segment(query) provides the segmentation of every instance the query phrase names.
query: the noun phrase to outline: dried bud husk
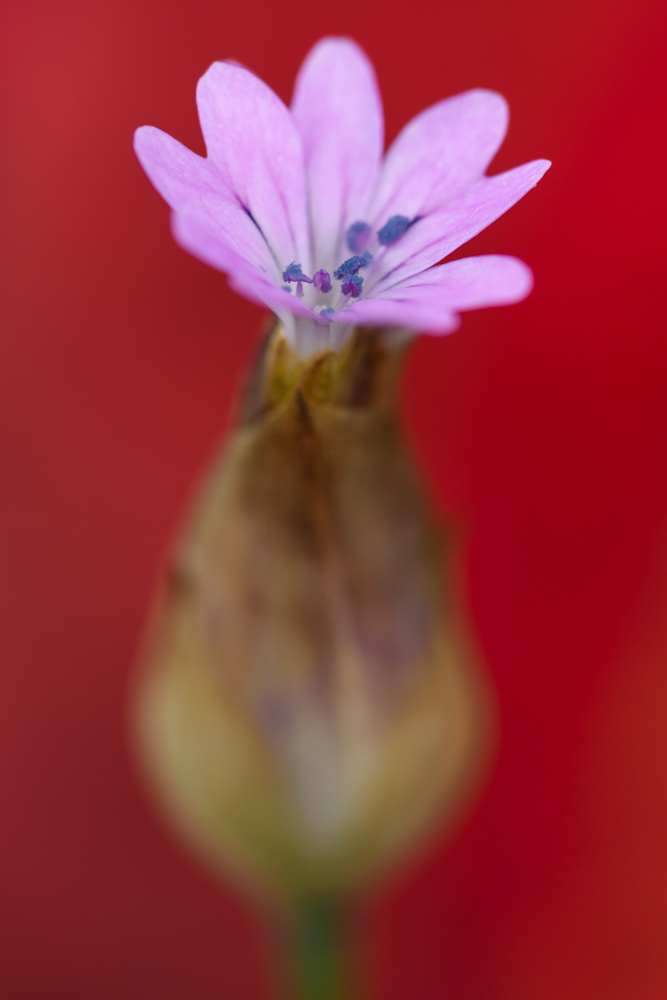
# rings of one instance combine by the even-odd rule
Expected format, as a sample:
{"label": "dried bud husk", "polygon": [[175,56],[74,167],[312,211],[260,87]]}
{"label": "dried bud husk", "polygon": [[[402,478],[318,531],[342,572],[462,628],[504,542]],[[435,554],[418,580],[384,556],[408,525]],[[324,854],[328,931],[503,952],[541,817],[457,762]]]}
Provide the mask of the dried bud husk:
{"label": "dried bud husk", "polygon": [[209,860],[271,892],[302,897],[347,891],[411,849],[439,818],[452,816],[479,768],[487,722],[486,698],[461,646],[442,581],[442,545],[400,427],[395,397],[403,350],[378,333],[365,331],[353,336],[341,352],[326,351],[305,360],[294,355],[278,328],[268,341],[254,371],[238,425],[209,476],[172,559],[166,591],[160,598],[146,652],[137,706],[141,749],[153,785],[177,826]]}

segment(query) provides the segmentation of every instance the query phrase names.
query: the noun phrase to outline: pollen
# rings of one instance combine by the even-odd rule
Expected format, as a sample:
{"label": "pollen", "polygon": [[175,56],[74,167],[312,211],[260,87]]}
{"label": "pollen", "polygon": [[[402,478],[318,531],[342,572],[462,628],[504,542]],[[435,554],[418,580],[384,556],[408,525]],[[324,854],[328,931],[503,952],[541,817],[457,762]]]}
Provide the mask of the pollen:
{"label": "pollen", "polygon": [[346,234],[346,243],[348,248],[352,253],[357,254],[364,250],[368,242],[371,232],[371,228],[369,224],[361,221],[357,221],[350,225]]}
{"label": "pollen", "polygon": [[358,270],[366,265],[368,261],[362,256],[355,255],[344,261],[334,273],[334,277],[340,280],[342,280],[349,276],[356,274]]}
{"label": "pollen", "polygon": [[411,221],[407,216],[396,215],[391,217],[377,233],[379,242],[384,245],[390,245],[400,238],[416,219]]}
{"label": "pollen", "polygon": [[291,262],[285,269],[282,276],[284,282],[300,282],[313,283],[314,280],[303,274],[301,265],[294,262]]}

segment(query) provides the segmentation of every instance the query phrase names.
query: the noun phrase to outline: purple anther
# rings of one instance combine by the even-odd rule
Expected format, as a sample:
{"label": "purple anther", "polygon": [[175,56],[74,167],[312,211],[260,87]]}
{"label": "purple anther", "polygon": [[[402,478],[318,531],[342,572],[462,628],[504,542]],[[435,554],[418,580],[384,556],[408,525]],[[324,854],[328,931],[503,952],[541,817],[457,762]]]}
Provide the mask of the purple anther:
{"label": "purple anther", "polygon": [[301,282],[312,283],[312,279],[303,274],[300,264],[293,262],[286,267],[283,273],[283,281],[288,282],[292,281],[297,282]]}
{"label": "purple anther", "polygon": [[404,216],[396,215],[390,218],[387,222],[377,233],[379,242],[384,245],[390,245],[403,235],[412,223],[410,219]]}
{"label": "purple anther", "polygon": [[340,280],[354,274],[367,263],[363,257],[355,255],[344,261],[334,273],[334,277]]}
{"label": "purple anther", "polygon": [[285,292],[291,293],[292,291],[292,287],[288,284],[286,284],[281,286],[282,290],[287,291]]}
{"label": "purple anther", "polygon": [[335,310],[330,307],[326,307],[321,310],[319,314],[320,321],[327,323],[331,323],[335,315]]}
{"label": "purple anther", "polygon": [[344,294],[350,295],[354,298],[359,297],[363,283],[363,278],[356,274],[351,276],[342,284],[341,289]]}
{"label": "purple anther", "polygon": [[320,270],[316,271],[312,280],[315,288],[322,293],[328,293],[331,289],[332,286],[331,277],[328,271],[321,268]]}
{"label": "purple anther", "polygon": [[350,225],[346,234],[346,243],[349,250],[355,254],[361,252],[366,246],[371,233],[371,227],[366,222],[358,221]]}

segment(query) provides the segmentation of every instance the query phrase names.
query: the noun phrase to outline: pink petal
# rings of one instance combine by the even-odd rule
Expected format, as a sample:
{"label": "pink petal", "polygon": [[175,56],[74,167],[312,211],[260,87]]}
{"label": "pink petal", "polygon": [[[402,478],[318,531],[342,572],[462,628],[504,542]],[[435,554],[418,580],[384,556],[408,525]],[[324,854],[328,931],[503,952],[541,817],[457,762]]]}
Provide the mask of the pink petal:
{"label": "pink petal", "polygon": [[381,100],[372,64],[358,45],[349,39],[327,38],[316,44],[307,57],[298,75],[292,105],[294,119],[303,141],[306,163],[314,244],[314,259],[318,266],[331,270],[348,254],[344,242],[346,230],[354,221],[366,221],[370,196],[376,181],[383,150],[383,117]]}
{"label": "pink petal", "polygon": [[533,288],[533,276],[529,267],[519,259],[504,255],[485,255],[464,258],[431,268],[400,283],[380,294],[382,300],[403,300],[407,297],[439,304],[442,309],[459,311],[515,303],[525,298]]}
{"label": "pink petal", "polygon": [[221,173],[228,188],[257,223],[273,252],[280,270],[295,260],[307,272],[311,269],[306,200],[306,187],[302,144],[288,109],[266,84],[246,69],[236,65],[218,62],[213,64],[197,84],[197,99],[200,121],[209,157]]}
{"label": "pink petal", "polygon": [[202,261],[217,269],[227,273],[231,285],[245,296],[274,310],[288,311],[295,314],[311,317],[313,313],[295,295],[286,291],[276,282],[275,277],[241,256],[231,248],[223,233],[210,218],[197,213],[175,212],[172,216],[172,232],[179,245]]}
{"label": "pink petal", "polygon": [[136,130],[134,141],[135,151],[150,180],[172,209],[187,212],[196,211],[209,217],[220,230],[230,247],[242,256],[266,268],[271,268],[278,280],[277,266],[273,260],[268,246],[257,227],[240,205],[238,200],[228,188],[222,175],[210,161],[199,156],[159,129],[147,126]]}
{"label": "pink petal", "polygon": [[441,204],[481,177],[504,139],[508,120],[508,107],[503,97],[491,91],[474,90],[442,101],[416,116],[401,132],[388,151],[373,202],[372,216],[376,227],[380,227],[392,216],[397,214],[412,218]]}
{"label": "pink petal", "polygon": [[419,329],[434,332],[450,332],[459,325],[458,312],[464,310],[515,303],[526,297],[533,287],[532,272],[526,264],[514,257],[497,255],[486,255],[458,260],[434,267],[392,287],[375,298],[366,299],[347,307],[340,313],[341,321],[361,323],[400,324],[412,329]]}
{"label": "pink petal", "polygon": [[406,292],[404,299],[369,299],[361,300],[339,312],[336,317],[337,322],[367,326],[391,326],[436,333],[444,333],[453,332],[460,324],[460,318],[454,313],[443,310],[439,305]]}
{"label": "pink petal", "polygon": [[479,233],[521,199],[539,180],[550,166],[549,160],[537,160],[501,174],[482,178],[455,198],[444,207],[425,216],[413,225],[372,264],[373,274],[369,273],[368,291],[375,294],[429,268]]}

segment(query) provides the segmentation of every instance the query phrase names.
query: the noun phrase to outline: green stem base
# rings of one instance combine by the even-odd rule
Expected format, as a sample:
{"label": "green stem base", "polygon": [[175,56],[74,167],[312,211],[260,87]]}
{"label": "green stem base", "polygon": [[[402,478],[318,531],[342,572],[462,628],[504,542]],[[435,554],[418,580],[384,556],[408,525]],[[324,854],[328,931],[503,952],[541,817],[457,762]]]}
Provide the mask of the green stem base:
{"label": "green stem base", "polygon": [[356,986],[354,944],[354,929],[349,910],[330,900],[306,901],[291,912],[283,923],[281,939],[287,989],[283,992],[284,1000],[361,1000]]}

